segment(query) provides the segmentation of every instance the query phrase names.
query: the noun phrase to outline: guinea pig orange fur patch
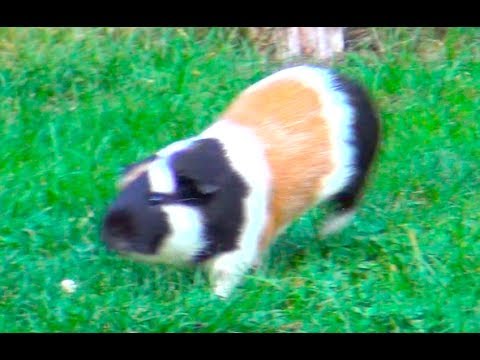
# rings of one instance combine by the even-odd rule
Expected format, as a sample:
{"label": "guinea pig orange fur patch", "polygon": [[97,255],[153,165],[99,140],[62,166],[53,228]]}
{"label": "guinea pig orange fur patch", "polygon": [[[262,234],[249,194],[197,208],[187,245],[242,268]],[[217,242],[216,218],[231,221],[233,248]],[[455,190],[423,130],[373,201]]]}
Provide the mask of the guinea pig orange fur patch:
{"label": "guinea pig orange fur patch", "polygon": [[328,124],[322,114],[322,104],[318,92],[297,80],[283,78],[250,89],[242,93],[220,117],[252,129],[265,146],[266,156],[272,174],[271,195],[269,202],[269,216],[259,248],[264,250],[285,226],[318,201],[319,182],[333,170]]}
{"label": "guinea pig orange fur patch", "polygon": [[135,166],[126,173],[120,180],[117,185],[120,189],[124,189],[125,187],[147,171],[150,164],[150,162],[146,162],[148,163],[141,163]]}

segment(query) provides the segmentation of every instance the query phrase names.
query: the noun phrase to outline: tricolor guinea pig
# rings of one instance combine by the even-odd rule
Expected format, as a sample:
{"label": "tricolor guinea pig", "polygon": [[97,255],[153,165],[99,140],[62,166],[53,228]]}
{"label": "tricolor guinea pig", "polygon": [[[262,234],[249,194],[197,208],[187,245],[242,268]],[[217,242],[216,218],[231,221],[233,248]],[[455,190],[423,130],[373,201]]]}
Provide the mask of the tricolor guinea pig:
{"label": "tricolor guinea pig", "polygon": [[352,218],[377,148],[379,128],[378,116],[367,94],[360,86],[328,69],[310,66],[298,66],[281,70],[252,85],[239,94],[213,124],[196,136],[174,142],[147,158],[128,167],[120,180],[120,192],[104,218],[102,237],[109,248],[143,261],[179,264],[203,264],[208,269],[214,292],[221,297],[227,297],[240,281],[244,273],[259,262],[262,254],[289,224],[313,206],[328,201],[335,205],[332,216],[325,222],[321,236],[342,228]]}

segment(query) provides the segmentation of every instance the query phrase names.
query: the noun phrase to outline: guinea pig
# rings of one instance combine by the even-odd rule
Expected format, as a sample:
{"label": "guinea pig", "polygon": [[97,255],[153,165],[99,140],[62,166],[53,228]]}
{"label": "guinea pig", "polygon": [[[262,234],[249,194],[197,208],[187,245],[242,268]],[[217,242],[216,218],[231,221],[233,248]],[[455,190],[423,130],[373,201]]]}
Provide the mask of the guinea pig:
{"label": "guinea pig", "polygon": [[223,298],[227,297],[239,283],[246,271],[259,264],[262,255],[279,235],[297,218],[311,208],[325,202],[333,203],[333,210],[320,235],[325,235],[340,229],[348,223],[355,211],[378,146],[379,122],[377,113],[366,91],[356,83],[327,68],[304,65],[280,70],[251,85],[238,95],[215,122],[198,135],[172,143],[147,158],[128,167],[119,182],[120,191],[117,198],[109,208],[103,222],[102,237],[108,248],[142,261],[177,264],[202,264],[208,269],[214,293]]}

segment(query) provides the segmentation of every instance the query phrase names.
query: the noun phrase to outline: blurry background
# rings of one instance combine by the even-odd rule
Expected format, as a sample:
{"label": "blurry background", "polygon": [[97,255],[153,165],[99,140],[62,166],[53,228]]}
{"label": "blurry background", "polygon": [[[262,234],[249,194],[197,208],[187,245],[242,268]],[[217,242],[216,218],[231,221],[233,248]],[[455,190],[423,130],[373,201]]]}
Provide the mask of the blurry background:
{"label": "blurry background", "polygon": [[[197,332],[478,332],[480,328],[480,218],[479,120],[480,52],[480,30],[476,28],[350,28],[322,30],[295,28],[1,28],[0,33],[0,126],[2,137],[0,156],[0,332]],[[198,269],[180,269],[136,263],[108,253],[99,239],[99,226],[108,203],[115,194],[115,181],[121,167],[148,155],[175,140],[198,133],[212,122],[239,91],[282,66],[301,62],[329,65],[363,84],[375,100],[383,122],[382,147],[358,214],[351,226],[338,234],[321,240],[316,232],[327,210],[316,208],[298,220],[275,244],[261,269],[249,275],[228,301],[221,302],[211,294],[205,273]],[[75,293],[63,293],[59,283],[64,279],[72,279],[79,285]],[[337,31],[332,44],[318,40],[322,32]]]}

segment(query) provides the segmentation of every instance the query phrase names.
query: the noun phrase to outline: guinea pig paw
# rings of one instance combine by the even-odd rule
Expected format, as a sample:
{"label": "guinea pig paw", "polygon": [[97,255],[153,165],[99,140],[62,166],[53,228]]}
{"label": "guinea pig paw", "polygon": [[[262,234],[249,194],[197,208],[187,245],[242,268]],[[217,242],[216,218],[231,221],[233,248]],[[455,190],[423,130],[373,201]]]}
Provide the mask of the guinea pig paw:
{"label": "guinea pig paw", "polygon": [[224,270],[218,270],[213,274],[214,282],[214,294],[221,298],[226,299],[231,294],[238,282],[238,276],[228,271]]}
{"label": "guinea pig paw", "polygon": [[346,212],[333,216],[329,217],[326,221],[323,227],[320,232],[320,236],[326,236],[336,234],[342,230],[351,223],[356,211],[346,211]]}
{"label": "guinea pig paw", "polygon": [[254,270],[258,270],[262,265],[262,260],[260,256],[257,256],[254,260],[252,264],[252,269]]}
{"label": "guinea pig paw", "polygon": [[236,286],[240,283],[245,272],[251,265],[252,261],[241,251],[224,254],[215,259],[211,265],[210,272],[210,279],[213,286],[214,293],[220,297],[225,298],[229,296]]}
{"label": "guinea pig paw", "polygon": [[214,290],[214,294],[221,299],[224,300],[228,298],[232,291],[233,290],[227,287],[223,285],[225,284],[219,284],[215,286]]}

